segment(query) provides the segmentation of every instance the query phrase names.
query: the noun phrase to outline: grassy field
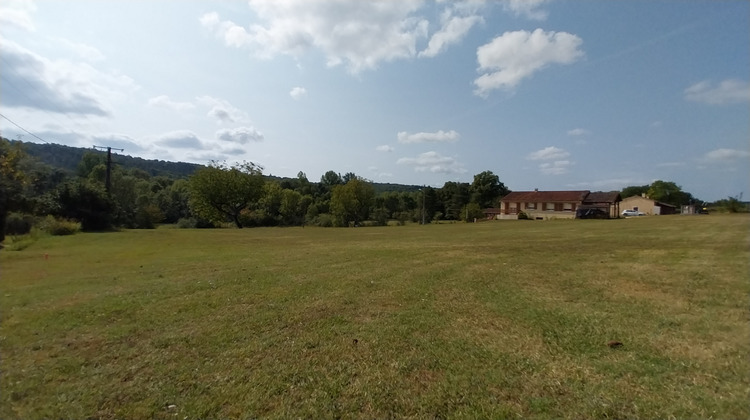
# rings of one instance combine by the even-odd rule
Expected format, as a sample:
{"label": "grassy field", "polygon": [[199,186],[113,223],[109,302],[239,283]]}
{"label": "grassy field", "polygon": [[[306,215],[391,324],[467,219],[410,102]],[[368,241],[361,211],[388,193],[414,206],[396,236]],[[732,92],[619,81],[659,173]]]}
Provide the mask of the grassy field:
{"label": "grassy field", "polygon": [[[598,221],[516,221],[352,229],[284,228],[201,230],[162,229],[43,238],[21,251],[0,250],[0,419],[66,418],[402,418],[748,418],[750,390],[750,217],[712,215],[648,217]],[[610,339],[624,343],[620,348],[609,348]]]}

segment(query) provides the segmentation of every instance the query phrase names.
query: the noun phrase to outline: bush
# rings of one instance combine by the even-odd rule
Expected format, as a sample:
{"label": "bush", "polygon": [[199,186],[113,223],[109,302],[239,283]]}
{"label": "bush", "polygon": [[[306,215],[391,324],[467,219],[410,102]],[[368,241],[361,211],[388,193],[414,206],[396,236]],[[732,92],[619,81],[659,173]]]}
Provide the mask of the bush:
{"label": "bush", "polygon": [[200,218],[188,217],[190,218],[180,218],[175,225],[179,228],[187,229],[202,228],[213,228],[217,227],[213,222]]}
{"label": "bush", "polygon": [[197,227],[197,222],[195,218],[180,218],[177,222],[176,224],[178,228],[187,229],[192,229]]}
{"label": "bush", "polygon": [[524,212],[519,212],[518,215],[518,220],[530,220],[528,215]]}
{"label": "bush", "polygon": [[333,227],[334,223],[333,224],[334,221],[332,215],[328,213],[322,213],[317,216],[314,221],[313,224],[321,227]]}
{"label": "bush", "polygon": [[64,219],[59,219],[49,215],[40,223],[39,228],[43,231],[54,236],[62,236],[75,234],[81,230],[81,223],[72,220]]}
{"label": "bush", "polygon": [[9,213],[6,219],[5,226],[5,233],[9,235],[23,235],[28,234],[31,230],[34,220],[33,216],[19,213]]}
{"label": "bush", "polygon": [[136,228],[145,229],[154,229],[156,224],[160,222],[164,219],[164,215],[158,207],[154,205],[147,205],[139,208],[135,216],[135,222]]}

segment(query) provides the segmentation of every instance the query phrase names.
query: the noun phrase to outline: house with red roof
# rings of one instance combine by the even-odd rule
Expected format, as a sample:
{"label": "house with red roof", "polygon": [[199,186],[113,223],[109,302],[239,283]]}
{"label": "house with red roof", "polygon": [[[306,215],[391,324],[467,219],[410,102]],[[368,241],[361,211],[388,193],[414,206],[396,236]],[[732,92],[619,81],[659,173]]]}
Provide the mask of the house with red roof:
{"label": "house with red roof", "polygon": [[619,216],[619,202],[622,201],[619,192],[593,192],[586,190],[564,191],[540,191],[536,189],[532,191],[519,191],[511,192],[501,199],[499,209],[489,209],[488,217],[498,219],[518,219],[518,214],[523,213],[531,219],[574,219],[578,213],[580,218],[592,217],[615,218]]}

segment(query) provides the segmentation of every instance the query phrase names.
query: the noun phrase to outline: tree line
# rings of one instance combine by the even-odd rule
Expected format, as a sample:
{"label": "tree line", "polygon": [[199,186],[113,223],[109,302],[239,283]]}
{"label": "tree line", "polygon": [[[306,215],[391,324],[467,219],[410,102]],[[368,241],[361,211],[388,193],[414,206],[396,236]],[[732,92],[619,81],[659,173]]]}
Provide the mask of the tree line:
{"label": "tree line", "polygon": [[482,208],[496,205],[498,198],[509,191],[496,175],[489,170],[476,175],[473,183],[446,182],[442,188],[410,188],[396,184],[375,184],[351,172],[342,175],[332,170],[323,174],[318,182],[310,181],[302,171],[294,178],[281,179],[265,176],[259,166],[248,162],[229,165],[220,162],[198,167],[190,176],[154,175],[141,168],[117,164],[110,167],[110,191],[106,190],[105,180],[107,171],[106,155],[95,151],[84,152],[73,170],[47,165],[24,151],[24,143],[0,139],[0,224],[3,228],[2,235],[24,233],[40,218],[50,216],[58,219],[76,221],[84,231],[96,231],[114,228],[152,228],[159,224],[176,224],[181,227],[212,227],[230,223],[238,227],[315,225],[330,226],[384,225],[390,222],[400,224],[411,222],[429,223],[438,220],[462,220],[482,217]]}
{"label": "tree line", "polygon": [[[183,176],[163,172],[158,176],[146,171],[143,166],[112,165],[110,169],[110,191],[106,190],[105,180],[107,171],[106,155],[92,151],[84,152],[72,171],[43,163],[25,152],[23,143],[0,140],[0,242],[7,233],[16,234],[25,233],[42,218],[75,221],[85,232],[119,228],[153,228],[159,224],[172,224],[190,228],[213,227],[231,224],[237,227],[314,225],[324,227],[398,224],[443,221],[469,221],[482,218],[484,208],[499,206],[499,199],[511,191],[489,170],[475,175],[472,183],[447,181],[441,188],[411,187],[395,184],[375,184],[351,172],[342,175],[332,170],[323,174],[318,182],[310,181],[302,171],[294,178],[275,178],[264,175],[260,166],[246,162],[230,165],[216,161],[206,166],[195,165],[192,174]],[[621,192],[622,197],[645,194],[655,200],[678,206],[685,204],[705,204],[673,182],[657,181],[647,185],[626,187]],[[742,211],[744,207],[737,197],[718,202],[728,211]]]}

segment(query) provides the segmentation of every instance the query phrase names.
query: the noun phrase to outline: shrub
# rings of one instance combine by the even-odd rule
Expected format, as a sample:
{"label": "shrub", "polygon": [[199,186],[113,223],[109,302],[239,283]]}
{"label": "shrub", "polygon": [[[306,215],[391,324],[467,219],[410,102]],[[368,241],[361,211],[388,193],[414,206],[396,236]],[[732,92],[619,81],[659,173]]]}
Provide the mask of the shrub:
{"label": "shrub", "polygon": [[321,227],[333,227],[334,224],[332,215],[328,213],[323,213],[318,215],[315,219],[313,224],[314,224]]}
{"label": "shrub", "polygon": [[64,219],[59,219],[49,215],[38,225],[40,229],[54,236],[62,236],[75,234],[81,230],[81,223],[72,220]]}
{"label": "shrub", "polygon": [[217,226],[213,222],[200,218],[188,217],[190,218],[180,218],[176,224],[178,228],[190,229],[199,228],[214,228]]}
{"label": "shrub", "polygon": [[524,212],[519,212],[518,215],[518,220],[530,220],[528,215]]}
{"label": "shrub", "polygon": [[191,229],[196,228],[197,223],[196,219],[192,218],[180,218],[177,222],[176,224],[178,228],[187,229]]}
{"label": "shrub", "polygon": [[21,236],[12,236],[10,242],[7,246],[7,249],[11,251],[21,251],[27,248],[33,244],[37,241],[39,235],[38,231],[35,227],[29,234]]}
{"label": "shrub", "polygon": [[9,213],[6,219],[5,226],[5,233],[9,235],[23,235],[28,234],[31,230],[33,223],[33,216],[19,213]]}
{"label": "shrub", "polygon": [[137,228],[146,229],[154,229],[156,224],[160,222],[165,218],[158,206],[152,205],[147,205],[139,208],[135,216],[135,224]]}

